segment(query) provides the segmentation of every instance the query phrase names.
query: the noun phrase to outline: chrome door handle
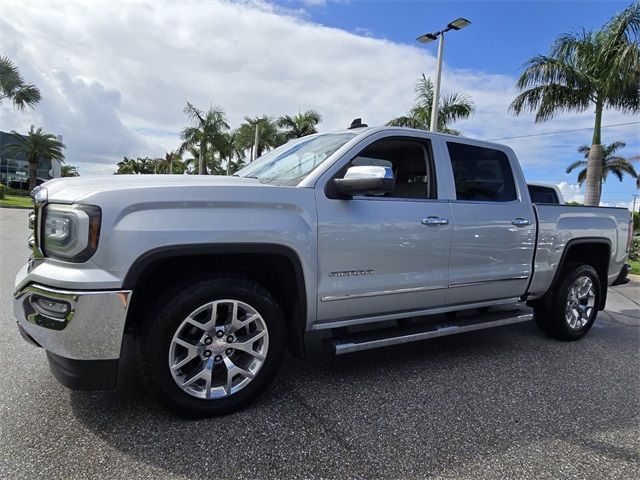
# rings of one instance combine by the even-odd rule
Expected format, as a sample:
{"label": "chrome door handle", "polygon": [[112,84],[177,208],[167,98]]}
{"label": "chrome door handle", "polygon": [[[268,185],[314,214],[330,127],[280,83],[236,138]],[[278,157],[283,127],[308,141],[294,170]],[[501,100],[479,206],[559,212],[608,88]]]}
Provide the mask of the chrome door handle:
{"label": "chrome door handle", "polygon": [[510,222],[515,226],[518,227],[523,227],[531,225],[532,222],[526,219],[519,217]]}
{"label": "chrome door handle", "polygon": [[431,226],[439,226],[448,225],[449,221],[448,219],[442,218],[435,216],[431,216],[421,220],[422,225]]}

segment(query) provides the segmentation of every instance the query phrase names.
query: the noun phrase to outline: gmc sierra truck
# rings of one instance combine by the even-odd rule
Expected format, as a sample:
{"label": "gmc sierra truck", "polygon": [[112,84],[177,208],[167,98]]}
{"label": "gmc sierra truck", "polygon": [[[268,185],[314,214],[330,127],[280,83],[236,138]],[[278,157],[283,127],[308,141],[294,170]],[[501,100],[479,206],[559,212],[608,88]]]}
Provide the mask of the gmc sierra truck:
{"label": "gmc sierra truck", "polygon": [[515,153],[507,146],[417,130],[384,127],[355,129],[303,137],[271,151],[233,176],[124,176],[58,179],[47,182],[35,192],[35,211],[30,215],[32,256],[16,277],[14,308],[20,332],[27,341],[45,349],[53,376],[72,389],[114,389],[124,334],[133,334],[138,346],[138,366],[149,393],[177,413],[189,416],[215,415],[235,410],[250,402],[272,381],[287,351],[301,357],[310,334],[322,333],[336,355],[532,320],[547,336],[576,341],[588,332],[625,263],[631,239],[630,213],[627,209],[533,204]]}

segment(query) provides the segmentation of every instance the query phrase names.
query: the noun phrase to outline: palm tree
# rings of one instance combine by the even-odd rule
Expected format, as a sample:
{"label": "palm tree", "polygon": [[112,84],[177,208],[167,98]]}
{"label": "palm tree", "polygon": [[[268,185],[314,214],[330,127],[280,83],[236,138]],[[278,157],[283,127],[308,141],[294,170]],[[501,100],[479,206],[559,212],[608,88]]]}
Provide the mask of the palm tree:
{"label": "palm tree", "polygon": [[198,148],[192,147],[188,147],[185,151],[189,153],[191,157],[183,160],[183,164],[185,168],[185,172],[188,174],[196,174],[199,163],[199,159],[200,153]]}
{"label": "palm tree", "polygon": [[535,122],[541,122],[553,118],[558,112],[567,111],[583,112],[593,107],[595,111],[594,130],[587,165],[585,205],[599,205],[601,191],[603,148],[601,144],[601,129],[603,112],[606,107],[634,114],[640,109],[640,50],[637,39],[640,28],[640,3],[634,3],[621,13],[615,16],[599,30],[565,34],[560,36],[553,45],[548,56],[538,55],[530,59],[524,66],[524,70],[517,82],[517,87],[522,91],[510,105],[510,110],[517,115],[530,111],[536,113]]}
{"label": "palm tree", "polygon": [[175,151],[170,152],[165,152],[164,158],[159,158],[155,159],[155,173],[164,174],[182,174],[186,169],[186,167],[182,161],[182,157],[180,153]]}
{"label": "palm tree", "polygon": [[76,177],[80,176],[76,166],[70,165],[62,165],[61,168],[61,177]]}
{"label": "palm tree", "polygon": [[27,106],[33,108],[39,102],[41,97],[39,89],[34,85],[25,83],[15,63],[9,58],[4,56],[0,56],[0,105],[4,99],[10,99],[19,110],[24,110]]}
{"label": "palm tree", "polygon": [[14,135],[15,142],[6,146],[6,154],[9,156],[24,155],[29,163],[29,190],[31,190],[36,186],[38,165],[41,159],[45,159],[50,161],[57,160],[64,163],[64,156],[63,149],[67,147],[54,136],[56,135],[45,133],[40,127],[37,129],[32,125],[27,135],[21,135],[14,131],[10,132]]}
{"label": "palm tree", "polygon": [[[640,156],[626,158],[614,155],[617,150],[626,146],[625,142],[617,141],[609,145],[602,145],[603,154],[601,172],[601,183],[605,182],[607,177],[610,173],[615,175],[621,182],[625,173],[637,179],[638,175],[632,164],[640,158]],[[578,148],[578,152],[584,154],[585,160],[579,160],[574,162],[567,167],[566,173],[570,173],[577,168],[582,168],[578,174],[578,182],[581,187],[586,180],[587,176],[588,159],[591,148],[587,145],[583,145]]]}
{"label": "palm tree", "polygon": [[226,135],[226,143],[225,147],[221,152],[221,156],[226,162],[225,172],[227,176],[231,175],[242,168],[245,155],[245,149],[240,146],[237,137],[238,135],[237,130]]}
{"label": "palm tree", "polygon": [[230,128],[223,107],[211,106],[206,112],[197,108],[190,103],[187,103],[184,112],[195,125],[184,129],[181,135],[183,143],[178,150],[181,154],[190,147],[199,146],[200,151],[199,156],[198,174],[203,175],[208,174],[206,163],[208,149],[215,152],[224,146],[224,138],[223,134]]}
{"label": "palm tree", "polygon": [[322,121],[322,117],[316,110],[308,110],[303,113],[299,113],[292,117],[288,115],[280,117],[277,122],[277,125],[284,130],[282,133],[286,141],[312,134],[317,133],[316,126]]}
{"label": "palm tree", "polygon": [[[415,90],[416,94],[415,104],[406,115],[392,119],[386,125],[420,129],[425,130],[430,130],[432,107],[434,97],[433,82],[423,74],[416,84]],[[467,118],[474,113],[475,109],[474,103],[468,94],[456,92],[451,94],[445,95],[440,99],[440,103],[438,107],[438,121],[437,129],[439,132],[457,135],[461,135],[459,131],[450,128],[447,126],[457,120]]]}
{"label": "palm tree", "polygon": [[122,161],[117,163],[117,170],[114,174],[118,175],[123,174],[151,174],[155,173],[156,167],[156,162],[152,159],[148,157],[133,159],[125,156]]}
{"label": "palm tree", "polygon": [[271,116],[264,115],[260,117],[244,117],[245,122],[241,124],[235,133],[235,138],[236,146],[244,150],[250,150],[250,161],[261,156],[267,150],[273,149],[286,141],[284,137],[278,130],[278,126]]}
{"label": "palm tree", "polygon": [[132,159],[125,156],[122,161],[118,162],[116,166],[117,166],[117,170],[113,173],[117,175],[124,174],[134,174],[138,173],[138,168],[135,159]]}

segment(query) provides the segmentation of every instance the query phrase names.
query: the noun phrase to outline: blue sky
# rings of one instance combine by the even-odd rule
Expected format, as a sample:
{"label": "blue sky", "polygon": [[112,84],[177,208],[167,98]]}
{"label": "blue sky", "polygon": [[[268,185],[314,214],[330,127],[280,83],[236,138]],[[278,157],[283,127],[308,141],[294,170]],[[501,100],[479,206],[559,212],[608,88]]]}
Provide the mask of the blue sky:
{"label": "blue sky", "polygon": [[[536,53],[546,53],[553,40],[560,34],[580,27],[597,28],[618,12],[624,9],[630,2],[608,1],[561,1],[400,1],[364,0],[313,2],[315,1],[279,0],[279,4],[285,6],[303,5],[314,22],[358,33],[366,33],[379,38],[384,38],[400,43],[413,43],[418,35],[440,29],[454,19],[460,17],[468,18],[473,24],[461,31],[447,35],[446,59],[449,66],[513,75],[517,75],[524,60]],[[436,51],[435,43],[428,47]]]}

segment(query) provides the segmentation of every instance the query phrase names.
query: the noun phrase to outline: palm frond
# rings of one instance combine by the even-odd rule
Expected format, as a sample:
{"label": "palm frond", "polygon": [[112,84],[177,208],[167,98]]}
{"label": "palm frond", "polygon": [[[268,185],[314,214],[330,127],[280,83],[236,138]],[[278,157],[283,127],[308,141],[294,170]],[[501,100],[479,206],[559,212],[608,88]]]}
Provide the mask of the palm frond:
{"label": "palm frond", "polygon": [[578,177],[578,183],[581,188],[584,183],[585,183],[587,175],[587,168],[585,168],[579,172]]}
{"label": "palm frond", "polygon": [[566,169],[566,173],[570,173],[577,168],[584,167],[588,166],[587,165],[587,161],[583,160],[579,160],[570,164]]}
{"label": "palm frond", "polygon": [[447,124],[454,122],[461,119],[465,119],[472,115],[475,110],[475,105],[469,94],[463,93],[453,93],[448,95],[444,96],[439,107],[438,116],[439,129],[441,132],[445,128]]}
{"label": "palm frond", "polygon": [[400,116],[389,121],[386,125],[391,126],[410,128],[415,128],[417,129],[422,128],[419,121],[414,117],[410,115]]}

